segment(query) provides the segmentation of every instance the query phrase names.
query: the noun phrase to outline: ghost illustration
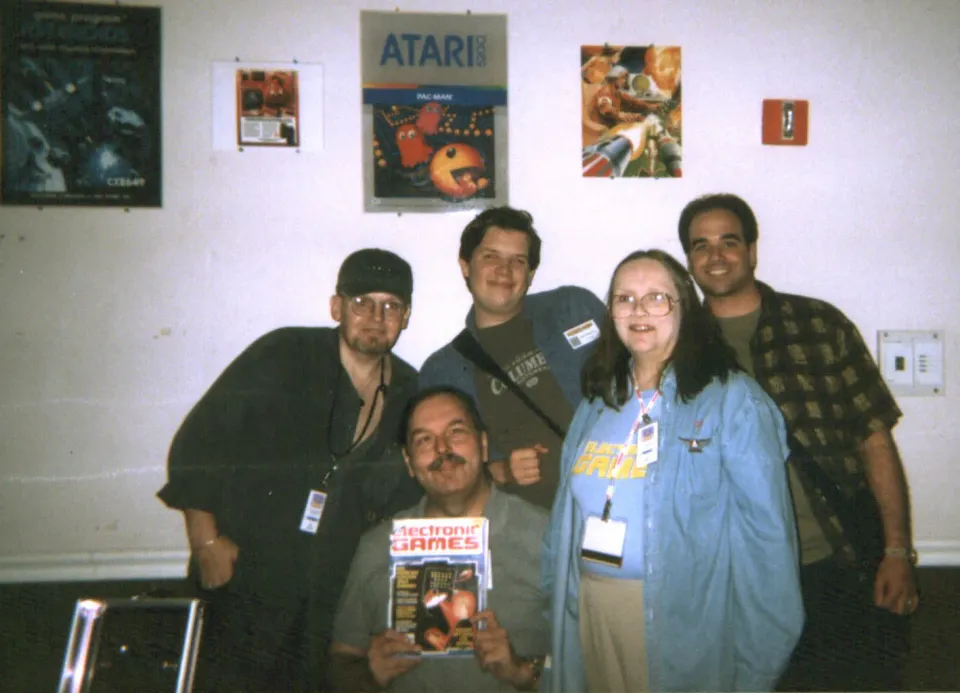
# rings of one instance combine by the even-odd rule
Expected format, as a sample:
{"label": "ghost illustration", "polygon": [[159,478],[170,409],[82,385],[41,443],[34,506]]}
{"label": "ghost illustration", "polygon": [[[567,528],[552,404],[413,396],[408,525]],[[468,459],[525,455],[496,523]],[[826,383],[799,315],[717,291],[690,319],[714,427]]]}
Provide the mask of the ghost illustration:
{"label": "ghost illustration", "polygon": [[436,102],[429,102],[421,108],[415,125],[425,134],[429,135],[433,135],[437,133],[442,114],[442,108],[440,104]]}
{"label": "ghost illustration", "polygon": [[401,163],[404,168],[413,168],[426,163],[430,160],[433,150],[424,140],[423,134],[417,126],[412,124],[406,124],[399,127],[396,132],[396,141],[401,157]]}

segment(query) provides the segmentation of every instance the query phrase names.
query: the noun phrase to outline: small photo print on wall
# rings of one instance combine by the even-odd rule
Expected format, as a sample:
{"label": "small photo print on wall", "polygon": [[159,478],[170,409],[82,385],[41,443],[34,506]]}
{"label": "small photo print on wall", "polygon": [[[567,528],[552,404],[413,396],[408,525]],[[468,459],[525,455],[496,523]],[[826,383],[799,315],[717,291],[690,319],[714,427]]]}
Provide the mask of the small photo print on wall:
{"label": "small photo print on wall", "polygon": [[604,44],[581,46],[582,138],[582,173],[584,177],[678,178],[682,176],[681,48],[677,46],[629,46]]}
{"label": "small photo print on wall", "polygon": [[213,61],[211,67],[212,147],[214,151],[245,153],[249,156],[277,157],[283,154],[318,153],[323,151],[323,65],[294,59],[290,61],[243,61],[238,57],[233,60]]}
{"label": "small photo print on wall", "polygon": [[237,99],[237,144],[243,146],[299,146],[299,103],[298,70],[275,70],[259,68],[243,68],[236,71]]}

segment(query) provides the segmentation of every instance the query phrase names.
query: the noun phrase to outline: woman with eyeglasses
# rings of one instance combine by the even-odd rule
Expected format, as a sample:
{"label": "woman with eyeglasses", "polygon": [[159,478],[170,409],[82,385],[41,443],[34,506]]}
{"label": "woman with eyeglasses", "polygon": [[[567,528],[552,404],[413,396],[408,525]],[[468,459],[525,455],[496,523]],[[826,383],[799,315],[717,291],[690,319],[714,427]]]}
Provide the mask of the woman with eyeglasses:
{"label": "woman with eyeglasses", "polygon": [[803,621],[795,524],[787,485],[785,428],[779,411],[762,389],[736,366],[736,359],[700,302],[690,276],[680,263],[662,250],[633,252],[617,266],[610,284],[607,313],[597,345],[582,374],[583,398],[564,443],[560,484],[542,550],[542,581],[551,598],[552,654],[540,691],[590,692],[773,690],[800,634]]}

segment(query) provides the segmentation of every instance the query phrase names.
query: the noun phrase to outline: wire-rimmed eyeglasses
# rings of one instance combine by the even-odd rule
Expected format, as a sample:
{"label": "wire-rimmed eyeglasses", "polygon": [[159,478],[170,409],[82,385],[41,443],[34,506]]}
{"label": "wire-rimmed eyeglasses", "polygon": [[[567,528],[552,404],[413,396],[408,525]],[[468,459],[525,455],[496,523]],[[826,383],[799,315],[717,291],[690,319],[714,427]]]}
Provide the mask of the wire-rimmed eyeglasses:
{"label": "wire-rimmed eyeglasses", "polygon": [[627,318],[638,312],[638,307],[642,309],[645,314],[657,317],[666,316],[672,311],[677,299],[664,292],[652,292],[639,297],[628,294],[614,294],[611,298],[610,315],[615,319]]}
{"label": "wire-rimmed eyeglasses", "polygon": [[405,303],[398,299],[388,299],[380,302],[366,294],[352,297],[344,297],[349,304],[351,312],[358,317],[373,318],[377,313],[381,313],[385,321],[398,321],[404,316],[407,307]]}

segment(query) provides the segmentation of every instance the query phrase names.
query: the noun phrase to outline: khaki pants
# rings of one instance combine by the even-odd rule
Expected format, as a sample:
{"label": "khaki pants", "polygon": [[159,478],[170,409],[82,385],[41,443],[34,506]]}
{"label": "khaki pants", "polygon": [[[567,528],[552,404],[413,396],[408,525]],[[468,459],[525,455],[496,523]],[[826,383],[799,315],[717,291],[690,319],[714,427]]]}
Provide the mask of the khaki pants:
{"label": "khaki pants", "polygon": [[588,688],[591,693],[635,693],[648,690],[643,603],[643,582],[639,580],[620,580],[582,572],[579,597],[579,634]]}

